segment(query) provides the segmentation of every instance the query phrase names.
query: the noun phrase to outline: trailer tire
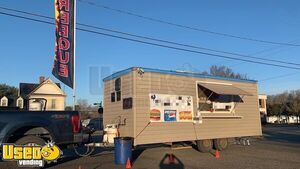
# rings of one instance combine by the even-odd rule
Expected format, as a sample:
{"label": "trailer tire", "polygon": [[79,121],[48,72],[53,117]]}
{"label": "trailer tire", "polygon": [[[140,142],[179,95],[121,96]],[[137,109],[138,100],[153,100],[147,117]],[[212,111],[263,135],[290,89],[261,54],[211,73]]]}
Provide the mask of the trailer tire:
{"label": "trailer tire", "polygon": [[213,144],[215,149],[220,151],[225,150],[228,146],[228,139],[226,138],[222,138],[218,139],[214,139],[213,141]]}
{"label": "trailer tire", "polygon": [[213,146],[213,144],[212,140],[208,139],[204,140],[198,140],[196,141],[197,147],[200,152],[210,152]]}
{"label": "trailer tire", "polygon": [[27,136],[23,137],[16,141],[16,144],[19,145],[23,145],[34,144],[42,146],[45,145],[45,140],[39,137],[35,136]]}

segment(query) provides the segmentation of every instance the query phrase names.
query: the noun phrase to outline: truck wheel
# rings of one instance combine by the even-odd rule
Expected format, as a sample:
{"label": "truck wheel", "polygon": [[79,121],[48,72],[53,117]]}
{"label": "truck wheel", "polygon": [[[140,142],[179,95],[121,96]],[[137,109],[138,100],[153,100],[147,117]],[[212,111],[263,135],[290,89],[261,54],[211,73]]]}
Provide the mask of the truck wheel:
{"label": "truck wheel", "polygon": [[16,141],[16,144],[19,145],[26,145],[33,144],[42,146],[45,145],[45,140],[42,139],[42,138],[35,136],[26,136],[24,137],[23,137]]}
{"label": "truck wheel", "polygon": [[[45,145],[45,140],[42,139],[42,138],[35,136],[25,136],[19,139],[14,143],[17,145],[38,145],[42,146]],[[13,162],[7,162],[7,168],[19,168],[16,161],[11,161]],[[23,169],[28,169],[27,167]],[[31,166],[30,168],[32,168]],[[38,167],[37,169],[39,169]]]}
{"label": "truck wheel", "polygon": [[197,147],[200,152],[209,152],[212,148],[213,145],[212,140],[208,139],[204,140],[198,140],[196,141]]}
{"label": "truck wheel", "polygon": [[213,144],[215,149],[221,151],[227,148],[228,146],[228,142],[227,138],[222,138],[218,139],[214,139],[213,141]]}

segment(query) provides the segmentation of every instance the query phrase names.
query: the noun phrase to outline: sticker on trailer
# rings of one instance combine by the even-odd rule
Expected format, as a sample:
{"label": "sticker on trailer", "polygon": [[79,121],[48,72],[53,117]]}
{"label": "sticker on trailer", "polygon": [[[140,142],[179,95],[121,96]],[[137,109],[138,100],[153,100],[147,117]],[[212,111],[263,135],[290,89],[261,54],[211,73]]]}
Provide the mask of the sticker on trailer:
{"label": "sticker on trailer", "polygon": [[193,96],[181,95],[180,95],[158,94],[149,94],[150,106],[150,121],[153,122],[184,122],[192,122],[193,120],[194,115],[193,108]]}

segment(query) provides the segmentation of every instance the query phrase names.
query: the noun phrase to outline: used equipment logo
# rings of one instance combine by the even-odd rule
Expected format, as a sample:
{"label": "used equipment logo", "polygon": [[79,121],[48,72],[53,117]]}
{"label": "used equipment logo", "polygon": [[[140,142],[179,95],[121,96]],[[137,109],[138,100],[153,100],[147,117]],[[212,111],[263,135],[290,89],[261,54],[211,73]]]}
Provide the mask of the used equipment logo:
{"label": "used equipment logo", "polygon": [[4,144],[2,146],[2,157],[4,161],[17,161],[18,166],[21,167],[43,167],[45,162],[49,163],[54,162],[56,162],[58,158],[62,155],[62,151],[59,149],[60,148],[53,143],[55,142],[47,142],[45,146],[33,145],[24,145]]}

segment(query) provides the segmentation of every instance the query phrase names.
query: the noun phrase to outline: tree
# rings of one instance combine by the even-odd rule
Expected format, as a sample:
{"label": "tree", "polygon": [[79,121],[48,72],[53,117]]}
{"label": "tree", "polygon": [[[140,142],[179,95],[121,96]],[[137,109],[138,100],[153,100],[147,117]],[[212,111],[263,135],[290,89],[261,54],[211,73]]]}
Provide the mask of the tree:
{"label": "tree", "polygon": [[296,90],[294,91],[286,91],[280,94],[268,96],[268,104],[267,102],[268,110],[268,116],[277,116],[286,115],[289,120],[290,115],[291,116],[296,116],[297,118],[297,123],[299,123],[300,109],[300,90]]}
{"label": "tree", "polygon": [[267,108],[268,116],[281,116],[282,112],[283,114],[283,109],[284,109],[282,105],[280,104],[275,104],[273,105],[268,105]]}
{"label": "tree", "polygon": [[0,97],[5,96],[8,98],[12,99],[16,99],[18,96],[18,88],[14,87],[15,86],[10,86],[6,84],[0,84]]}
{"label": "tree", "polygon": [[78,99],[77,101],[76,110],[79,111],[82,119],[85,119],[97,117],[99,116],[98,112],[98,108],[99,107],[90,105],[86,99]]}
{"label": "tree", "polygon": [[289,96],[287,102],[287,109],[290,113],[290,115],[293,115],[297,117],[297,123],[299,123],[300,109],[300,90],[296,91],[291,91],[289,94]]}
{"label": "tree", "polygon": [[85,99],[78,99],[77,102],[78,110],[85,111],[87,111],[89,109],[89,105],[87,100]]}
{"label": "tree", "polygon": [[[224,66],[220,66],[214,65],[210,67],[210,73],[208,74],[215,76],[227,77],[231,78],[242,79],[248,79],[247,75],[246,74],[242,74],[233,72],[233,70],[228,67]],[[207,74],[207,72],[203,72],[203,74]]]}

